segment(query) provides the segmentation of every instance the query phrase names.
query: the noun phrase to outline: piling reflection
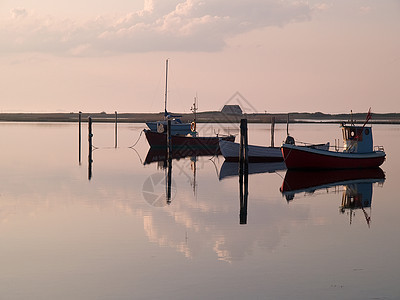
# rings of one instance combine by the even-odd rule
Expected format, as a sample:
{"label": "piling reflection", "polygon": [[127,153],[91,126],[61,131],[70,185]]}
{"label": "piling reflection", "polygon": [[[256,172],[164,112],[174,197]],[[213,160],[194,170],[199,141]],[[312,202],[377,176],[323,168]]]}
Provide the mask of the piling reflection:
{"label": "piling reflection", "polygon": [[182,159],[190,159],[190,168],[193,174],[189,175],[186,170],[183,170],[182,166],[178,165],[179,173],[188,176],[192,187],[194,195],[196,195],[196,189],[197,185],[196,181],[197,163],[199,157],[210,156],[208,149],[188,147],[181,147],[177,149],[169,149],[166,147],[150,147],[143,163],[144,165],[148,165],[153,163],[157,163],[157,168],[164,170],[165,174],[163,183],[165,186],[165,203],[170,204],[173,197],[173,193],[175,188],[173,182],[172,171],[174,162],[178,161]]}
{"label": "piling reflection", "polygon": [[371,208],[373,189],[373,184],[383,184],[385,180],[385,174],[381,168],[375,168],[371,169],[332,170],[331,170],[319,171],[304,171],[288,170],[286,174],[280,190],[288,202],[294,199],[296,194],[313,194],[319,190],[324,190],[328,192],[342,192],[342,200],[340,208],[341,213],[349,212],[351,224],[356,209],[361,209],[369,226],[370,218],[365,208]]}

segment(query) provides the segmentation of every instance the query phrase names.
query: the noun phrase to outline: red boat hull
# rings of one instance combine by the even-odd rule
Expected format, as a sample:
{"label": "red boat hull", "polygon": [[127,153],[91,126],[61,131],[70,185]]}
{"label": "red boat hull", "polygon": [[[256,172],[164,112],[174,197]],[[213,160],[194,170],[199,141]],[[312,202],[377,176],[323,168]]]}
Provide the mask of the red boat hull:
{"label": "red boat hull", "polygon": [[281,149],[286,165],[288,169],[344,169],[367,168],[375,168],[380,166],[385,160],[385,152],[380,151],[369,153],[355,154],[357,153],[348,153],[310,149],[305,147],[290,145],[283,145]]}

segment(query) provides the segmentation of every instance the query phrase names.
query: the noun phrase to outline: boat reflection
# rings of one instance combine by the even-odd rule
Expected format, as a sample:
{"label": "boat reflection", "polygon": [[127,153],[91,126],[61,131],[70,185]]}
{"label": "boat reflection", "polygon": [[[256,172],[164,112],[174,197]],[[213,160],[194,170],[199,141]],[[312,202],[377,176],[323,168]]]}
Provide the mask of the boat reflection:
{"label": "boat reflection", "polygon": [[[145,165],[156,163],[158,168],[165,170],[165,174],[164,179],[160,178],[158,181],[159,184],[165,185],[165,202],[159,196],[155,202],[152,200],[148,202],[154,206],[162,206],[171,204],[175,188],[172,177],[172,172],[173,160],[177,161],[181,159],[189,158],[190,167],[192,174],[188,174],[187,170],[181,165],[176,165],[179,174],[182,174],[187,176],[192,187],[194,196],[196,196],[196,191],[197,185],[196,181],[197,163],[199,157],[207,156],[211,156],[209,149],[205,149],[189,147],[181,147],[168,152],[168,149],[164,147],[150,147],[143,163]],[[150,193],[150,196],[154,198],[154,193]]]}
{"label": "boat reflection", "polygon": [[[173,149],[170,154],[171,158],[177,160],[184,158],[191,157],[212,156],[216,153],[214,151],[210,151],[210,149],[206,148],[181,147],[180,147],[179,148]],[[153,163],[153,162],[164,163],[168,160],[168,152],[166,147],[150,147],[146,156],[145,160],[143,164],[145,165]]]}
{"label": "boat reflection", "polygon": [[324,190],[328,191],[333,188],[335,192],[342,191],[342,200],[340,208],[340,212],[344,213],[347,211],[350,216],[350,224],[354,215],[354,210],[361,209],[369,226],[370,218],[365,209],[371,207],[373,188],[374,183],[382,184],[385,180],[385,174],[381,168],[372,168],[370,169],[359,169],[312,171],[288,170],[286,174],[280,190],[288,202],[292,201],[296,194],[313,194],[319,190]]}
{"label": "boat reflection", "polygon": [[[274,173],[274,172],[281,171],[286,169],[285,162],[267,162],[263,163],[248,163],[248,174]],[[230,177],[239,176],[239,162],[230,162],[224,161],[221,167],[219,174],[219,181]]]}

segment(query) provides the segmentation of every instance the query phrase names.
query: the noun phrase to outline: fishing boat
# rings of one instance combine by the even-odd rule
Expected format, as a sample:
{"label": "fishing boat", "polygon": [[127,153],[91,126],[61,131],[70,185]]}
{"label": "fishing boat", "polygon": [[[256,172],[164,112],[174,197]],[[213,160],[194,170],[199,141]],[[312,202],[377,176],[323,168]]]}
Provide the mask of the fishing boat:
{"label": "fishing boat", "polygon": [[[173,149],[182,148],[180,147],[197,149],[206,151],[212,155],[217,154],[221,154],[219,148],[219,140],[224,140],[234,142],[236,136],[232,135],[221,136],[221,135],[203,137],[199,136],[196,130],[196,122],[197,100],[195,96],[193,105],[191,109],[194,113],[194,120],[191,124],[190,129],[190,134],[174,134],[173,135],[171,131],[171,142]],[[145,135],[150,147],[159,147],[163,148],[167,147],[167,133],[163,130],[154,131],[145,129]],[[171,127],[174,128],[173,124]]]}
{"label": "fishing boat", "polygon": [[175,115],[171,115],[167,110],[167,105],[168,83],[168,58],[166,61],[166,78],[165,85],[164,108],[164,120],[153,122],[145,122],[150,131],[155,132],[164,133],[166,132],[167,124],[168,120],[171,120],[171,135],[186,135],[192,132],[191,123],[186,122],[182,122],[180,118],[182,116]]}
{"label": "fishing boat", "polygon": [[[219,141],[228,141],[232,142],[236,139],[234,135],[220,136],[207,137],[193,136],[171,135],[171,143],[173,149],[184,148],[202,149],[207,150],[212,155],[218,153],[220,154],[219,145]],[[154,132],[150,130],[145,130],[145,135],[148,142],[151,147],[167,148],[167,134],[163,133]]]}
{"label": "fishing boat", "polygon": [[[283,160],[282,152],[280,147],[272,147],[253,145],[248,145],[248,159],[250,163],[257,162],[282,162]],[[221,152],[227,162],[238,162],[239,160],[240,144],[225,140],[220,140],[219,145]],[[320,149],[329,149],[329,143],[324,144],[311,144],[307,146],[300,146],[305,147]]]}
{"label": "fishing boat", "polygon": [[353,124],[347,125],[343,122],[341,126],[342,130],[344,143],[344,147],[342,151],[337,148],[333,150],[323,150],[310,147],[295,146],[294,139],[292,143],[286,143],[282,145],[282,154],[285,162],[288,169],[341,169],[364,168],[370,168],[379,167],[385,160],[386,155],[382,146],[373,146],[372,126],[365,126],[370,118],[370,113],[369,111],[366,122],[361,127]]}

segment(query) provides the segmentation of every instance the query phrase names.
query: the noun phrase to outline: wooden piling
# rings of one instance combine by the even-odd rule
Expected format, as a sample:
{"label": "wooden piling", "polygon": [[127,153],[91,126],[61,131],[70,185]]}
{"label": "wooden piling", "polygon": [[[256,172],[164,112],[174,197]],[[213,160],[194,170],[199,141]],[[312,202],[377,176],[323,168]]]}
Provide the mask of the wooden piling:
{"label": "wooden piling", "polygon": [[289,136],[289,119],[290,117],[288,112],[287,117],[287,136]]}
{"label": "wooden piling", "polygon": [[171,129],[171,120],[168,120],[167,123],[167,156],[172,155],[172,146]]}
{"label": "wooden piling", "polygon": [[167,168],[166,189],[166,201],[168,205],[171,203],[171,192],[172,172],[172,148],[171,127],[171,120],[168,120],[167,123]]}
{"label": "wooden piling", "polygon": [[88,145],[89,143],[88,150],[88,179],[90,180],[92,176],[92,161],[93,163],[92,154],[93,146],[92,142],[93,138],[92,127],[92,119],[89,115],[88,120]]}
{"label": "wooden piling", "polygon": [[248,188],[248,136],[247,123],[247,119],[241,119],[240,128],[240,138],[239,169],[239,174],[240,196],[240,224],[247,224],[247,210]]}
{"label": "wooden piling", "polygon": [[271,147],[274,147],[274,135],[275,121],[275,117],[272,117],[271,120]]}
{"label": "wooden piling", "polygon": [[81,148],[82,144],[81,137],[81,119],[82,113],[83,112],[79,111],[78,118],[78,123],[79,139],[79,164],[81,164]]}
{"label": "wooden piling", "polygon": [[239,152],[240,158],[240,164],[248,164],[248,136],[247,123],[247,119],[241,119],[240,128],[240,154]]}
{"label": "wooden piling", "polygon": [[115,111],[115,148],[117,148],[117,126],[118,120],[117,111]]}

